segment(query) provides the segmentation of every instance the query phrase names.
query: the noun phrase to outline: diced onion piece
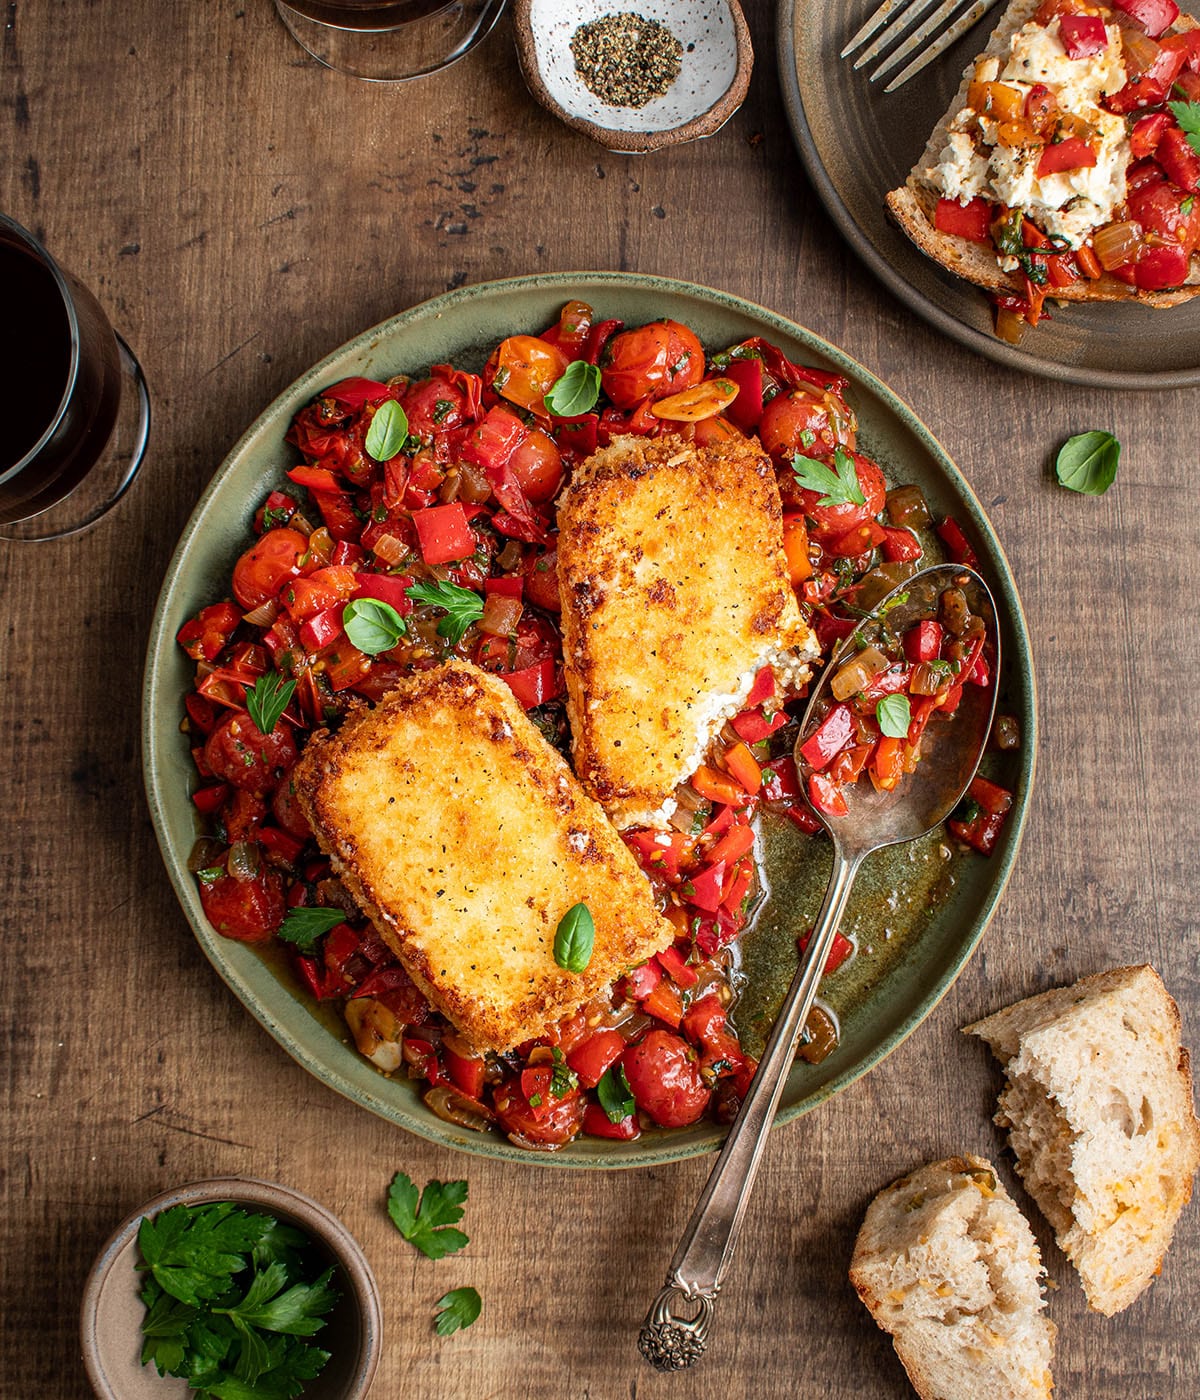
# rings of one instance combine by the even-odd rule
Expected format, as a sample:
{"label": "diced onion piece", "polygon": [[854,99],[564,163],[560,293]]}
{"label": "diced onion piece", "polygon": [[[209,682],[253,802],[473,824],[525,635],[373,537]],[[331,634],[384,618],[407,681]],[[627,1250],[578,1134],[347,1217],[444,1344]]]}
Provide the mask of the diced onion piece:
{"label": "diced onion piece", "polygon": [[271,626],[279,615],[279,602],[273,596],[251,611],[243,614],[243,621],[253,626],[266,628]]}
{"label": "diced onion piece", "polygon": [[486,598],[479,624],[480,631],[497,637],[509,636],[515,632],[523,612],[523,604],[520,598],[498,593],[489,593]]}
{"label": "diced onion piece", "polygon": [[227,859],[227,869],[230,876],[239,881],[250,881],[258,875],[261,868],[261,853],[256,842],[238,841],[231,845]]}
{"label": "diced onion piece", "polygon": [[840,702],[866,688],[872,679],[891,664],[886,656],[875,647],[870,645],[841,667],[833,677],[830,688],[835,699]]}
{"label": "diced onion piece", "polygon": [[1134,260],[1143,239],[1143,228],[1137,221],[1119,221],[1105,225],[1093,234],[1093,249],[1103,268],[1110,271]]}
{"label": "diced onion piece", "polygon": [[716,416],[724,411],[737,397],[739,387],[731,380],[718,378],[704,381],[692,387],[667,397],[651,405],[650,413],[657,418],[670,421],[697,422]]}
{"label": "diced onion piece", "polygon": [[1121,35],[1125,66],[1130,79],[1138,77],[1152,68],[1160,55],[1162,46],[1142,31],[1132,26],[1122,27]]}
{"label": "diced onion piece", "polygon": [[922,491],[918,485],[910,484],[895,488],[886,494],[886,512],[888,519],[893,526],[919,529],[928,526],[931,522],[932,517]]}
{"label": "diced onion piece", "polygon": [[1023,317],[1015,311],[1006,307],[997,307],[995,314],[995,332],[998,338],[1012,345],[1020,344],[1027,324]]}
{"label": "diced onion piece", "polygon": [[986,115],[998,121],[1012,120],[1024,116],[1025,94],[1023,90],[1001,82],[991,81],[982,82],[977,80],[971,82],[968,90],[967,105],[980,115]]}
{"label": "diced onion piece", "polygon": [[921,662],[915,666],[910,679],[909,688],[914,695],[929,696],[934,695],[951,684],[953,677],[944,664],[940,667],[928,662]]}
{"label": "diced onion piece", "polygon": [[288,522],[288,528],[296,531],[306,536],[311,536],[315,528],[298,509],[292,516]]}
{"label": "diced onion piece", "polygon": [[360,1053],[384,1073],[394,1073],[404,1062],[401,1025],[393,1012],[381,1002],[371,997],[353,998],[345,1004],[344,1015]]}
{"label": "diced onion piece", "polygon": [[329,529],[323,526],[310,533],[307,555],[310,563],[326,566],[331,560],[335,543]]}
{"label": "diced onion piece", "polygon": [[860,582],[856,596],[856,603],[865,610],[870,610],[898,586],[905,582],[917,572],[917,562],[909,560],[899,560],[884,563],[869,571]]}
{"label": "diced onion piece", "polygon": [[470,463],[460,462],[458,468],[460,482],[459,499],[469,504],[477,504],[486,501],[492,493],[491,485],[482,469]]}
{"label": "diced onion piece", "polygon": [[437,1117],[454,1125],[474,1131],[485,1131],[494,1119],[494,1115],[481,1104],[465,1096],[448,1085],[439,1085],[432,1088],[423,1096],[425,1103]]}
{"label": "diced onion piece", "polygon": [[374,545],[373,550],[376,558],[389,565],[395,565],[405,558],[409,552],[408,548],[398,537],[386,533],[379,536]]}

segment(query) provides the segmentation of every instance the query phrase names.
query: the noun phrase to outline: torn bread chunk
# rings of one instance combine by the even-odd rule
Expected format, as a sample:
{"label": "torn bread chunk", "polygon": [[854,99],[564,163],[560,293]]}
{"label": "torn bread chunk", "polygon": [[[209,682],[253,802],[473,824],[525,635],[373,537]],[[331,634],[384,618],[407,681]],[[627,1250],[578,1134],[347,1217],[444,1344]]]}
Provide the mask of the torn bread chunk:
{"label": "torn bread chunk", "polygon": [[1024,1000],[964,1029],[986,1040],[1005,1068],[1007,1081],[995,1120],[1007,1129],[1025,1186],[1055,1230],[1059,1244],[1078,1271],[1091,1308],[1110,1316],[1126,1307],[1149,1286],[1170,1243],[1178,1216],[1191,1197],[1192,1179],[1200,1159],[1200,1128],[1193,1107],[1189,1056],[1181,1046],[1179,1011],[1151,966],[1118,968]]}
{"label": "torn bread chunk", "polygon": [[892,1335],[895,1349],[914,1387],[925,1400],[1037,1400],[1052,1393],[1051,1363],[1056,1327],[1043,1315],[1042,1262],[1031,1228],[985,1159],[966,1155],[932,1163],[884,1188],[870,1204],[857,1239],[849,1279],[880,1327]]}
{"label": "torn bread chunk", "polygon": [[[1039,0],[1011,0],[981,54],[968,67],[954,99],[903,186],[885,196],[889,212],[916,246],[948,271],[994,293],[1024,295],[1030,278],[1058,301],[1130,301],[1163,309],[1200,295],[1200,255],[1191,218],[1190,186],[1172,183],[1179,170],[1171,161],[1155,176],[1163,189],[1147,204],[1145,169],[1157,167],[1131,146],[1131,129],[1145,109],[1161,110],[1168,91],[1133,108],[1121,99],[1142,81],[1128,65],[1122,24],[1134,31],[1138,26],[1113,7],[1096,4],[1086,19],[1094,27],[1085,45],[1063,27],[1080,24],[1079,15],[1047,14]],[[1095,234],[1128,224],[1161,250],[1149,259],[1131,248],[1126,276],[1114,276],[1112,260],[1097,260]],[[986,201],[996,226],[978,238],[957,232],[959,220],[939,223],[938,200],[953,201],[964,209],[974,200]],[[1048,275],[1045,266],[1029,259],[1039,248],[1059,253],[1084,252],[1079,275]],[[1180,13],[1163,39],[1176,44],[1197,29],[1197,20]],[[1031,245],[1023,219],[1039,230]],[[1170,258],[1161,249],[1173,241],[1179,245]],[[1160,206],[1169,211],[1161,221],[1154,210]],[[1159,47],[1141,35],[1143,45]]]}
{"label": "torn bread chunk", "polygon": [[756,443],[741,438],[701,448],[671,435],[657,439],[621,437],[580,465],[559,504],[558,563],[568,701],[576,773],[618,826],[664,827],[676,805],[672,792],[695,772],[724,722],[740,710],[760,668],[772,666],[785,690],[794,692],[807,680],[819,647],[800,615],[783,553],[781,504],[772,464]]}
{"label": "torn bread chunk", "polygon": [[[410,676],[373,708],[352,712],[336,734],[316,733],[295,768],[295,792],[316,836],[345,883],[429,1001],[481,1050],[506,1051],[570,1014],[625,971],[671,943],[675,930],[658,914],[648,882],[599,807],[583,792],[566,763],[546,742],[503,682],[463,662]],[[583,972],[569,972],[554,961],[555,933],[563,916],[576,904],[586,903],[596,926],[592,955]]]}

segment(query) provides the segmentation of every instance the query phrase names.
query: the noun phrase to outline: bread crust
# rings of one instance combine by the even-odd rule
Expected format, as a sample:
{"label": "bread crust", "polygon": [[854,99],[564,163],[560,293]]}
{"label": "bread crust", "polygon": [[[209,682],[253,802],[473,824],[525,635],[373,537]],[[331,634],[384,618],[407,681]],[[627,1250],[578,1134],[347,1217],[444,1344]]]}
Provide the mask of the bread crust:
{"label": "bread crust", "polygon": [[1112,969],[1016,1003],[963,1029],[987,1041],[1008,1075],[995,1121],[1008,1129],[1019,1172],[1081,1278],[1092,1309],[1111,1316],[1133,1302],[1158,1275],[1180,1213],[1191,1198],[1193,1177],[1200,1163],[1200,1126],[1194,1110],[1190,1055],[1182,1045],[1179,1010],[1152,966],[1140,965]]}
{"label": "bread crust", "polygon": [[1041,1257],[1030,1228],[987,1160],[967,1153],[925,1165],[882,1189],[870,1204],[856,1240],[848,1277],[878,1325],[892,1336],[895,1351],[922,1400],[1044,1400],[1052,1392],[1051,1362],[1056,1329],[1043,1313]]}
{"label": "bread crust", "polygon": [[580,780],[619,826],[664,826],[673,789],[692,775],[723,720],[739,708],[759,667],[772,660],[791,665],[817,656],[815,637],[801,618],[783,554],[782,509],[773,464],[757,444],[745,439],[700,448],[671,434],[660,438],[620,437],[579,466],[559,504],[558,562],[565,664],[575,768]]}
{"label": "bread crust", "polygon": [[[318,730],[294,769],[295,794],[319,841],[352,894],[428,1000],[480,1049],[506,1051],[575,1011],[623,972],[673,942],[674,929],[656,910],[651,887],[629,851],[558,754],[549,746],[503,682],[466,663],[454,662],[409,677],[372,709],[357,707],[335,734]],[[561,968],[552,955],[556,929],[562,916],[576,903],[586,903],[596,924],[591,960],[579,974]]]}
{"label": "bread crust", "polygon": [[[1006,54],[1011,36],[1035,15],[1041,0],[1013,0],[993,31],[983,52],[965,69],[961,85],[943,118],[934,129],[920,158],[910,173],[905,185],[887,193],[884,200],[892,218],[918,249],[950,273],[990,292],[1023,296],[1026,289],[1020,274],[1004,272],[992,247],[938,231],[934,220],[939,193],[923,173],[938,162],[954,118],[966,106],[967,92],[980,57]],[[1127,302],[1163,310],[1181,304],[1200,294],[1200,251],[1193,254],[1186,283],[1178,288],[1143,292],[1106,273],[1096,280],[1083,279],[1067,286],[1048,289],[1047,298],[1067,302]],[[1200,28],[1200,22],[1182,13],[1170,32],[1180,33]]]}

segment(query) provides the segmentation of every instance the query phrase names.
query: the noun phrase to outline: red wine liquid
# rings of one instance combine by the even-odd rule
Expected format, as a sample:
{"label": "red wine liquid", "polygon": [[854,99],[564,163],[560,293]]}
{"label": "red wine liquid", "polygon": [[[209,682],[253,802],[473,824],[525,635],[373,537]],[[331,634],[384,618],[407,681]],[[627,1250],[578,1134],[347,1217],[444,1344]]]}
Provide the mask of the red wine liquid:
{"label": "red wine liquid", "polygon": [[55,420],[67,388],[71,355],[70,325],[62,294],[51,271],[23,247],[0,242],[0,290],[5,306],[6,333],[0,339],[0,378],[8,407],[0,433],[0,472],[13,468],[34,446]]}
{"label": "red wine liquid", "polygon": [[[116,422],[121,400],[121,360],[116,338],[102,309],[86,288],[64,273],[78,328],[78,358],[72,380],[72,329],[67,305],[50,266],[17,236],[0,225],[0,303],[5,309],[4,335],[0,337],[0,382],[7,408],[0,420],[0,523],[18,522],[53,506],[75,489],[106,453]],[[52,434],[19,470],[15,469],[52,427]]]}

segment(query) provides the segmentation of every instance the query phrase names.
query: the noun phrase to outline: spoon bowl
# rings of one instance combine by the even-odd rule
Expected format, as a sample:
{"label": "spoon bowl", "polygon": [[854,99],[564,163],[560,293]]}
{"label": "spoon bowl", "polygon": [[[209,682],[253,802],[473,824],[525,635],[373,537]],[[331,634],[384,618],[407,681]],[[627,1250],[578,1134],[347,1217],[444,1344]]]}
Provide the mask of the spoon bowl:
{"label": "spoon bowl", "polygon": [[[661,1372],[691,1367],[705,1352],[716,1299],[733,1253],[780,1095],[859,867],[867,855],[884,847],[917,839],[939,824],[961,799],[976,773],[993,721],[997,688],[995,678],[990,686],[965,685],[954,714],[922,730],[920,762],[891,789],[880,791],[873,782],[850,782],[841,789],[847,811],[835,816],[815,805],[803,784],[808,804],[833,838],[834,864],[824,902],[749,1089],[674,1256],[665,1283],[647,1315],[638,1339],[644,1359]],[[836,650],[809,699],[795,748],[797,771],[803,776],[806,765],[801,750],[824,715],[826,692],[850,654],[877,640],[900,637],[916,622],[939,617],[944,593],[953,588],[963,591],[971,614],[982,619],[992,646],[993,679],[999,675],[1000,646],[994,603],[986,584],[975,571],[960,565],[939,565],[923,570],[891,591]]]}

